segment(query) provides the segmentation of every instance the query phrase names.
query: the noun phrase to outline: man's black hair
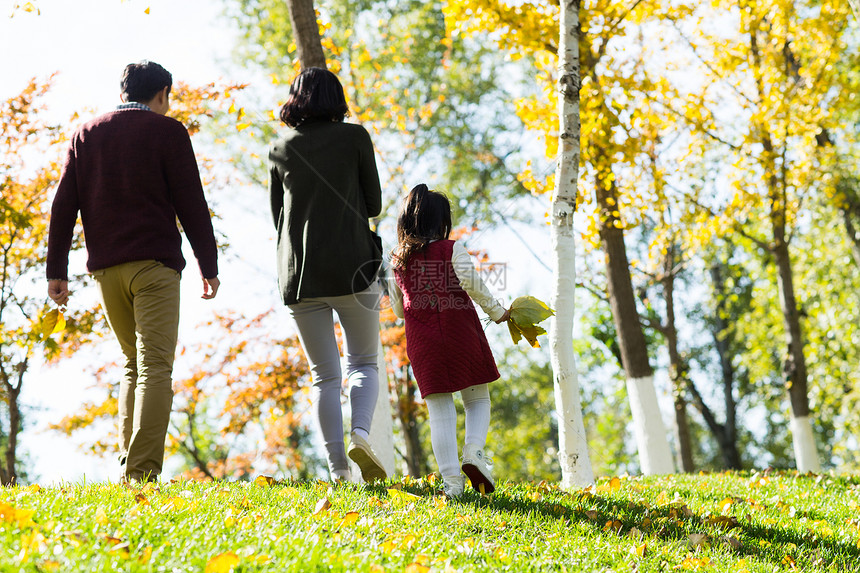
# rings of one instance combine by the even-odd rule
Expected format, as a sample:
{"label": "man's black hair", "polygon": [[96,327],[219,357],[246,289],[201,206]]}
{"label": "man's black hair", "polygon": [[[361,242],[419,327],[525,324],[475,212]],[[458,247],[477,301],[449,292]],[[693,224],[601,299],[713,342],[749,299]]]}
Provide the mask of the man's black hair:
{"label": "man's black hair", "polygon": [[121,92],[127,102],[147,102],[151,100],[162,90],[167,86],[169,92],[172,85],[172,75],[160,65],[154,62],[146,60],[137,63],[128,64],[125,68],[121,80]]}

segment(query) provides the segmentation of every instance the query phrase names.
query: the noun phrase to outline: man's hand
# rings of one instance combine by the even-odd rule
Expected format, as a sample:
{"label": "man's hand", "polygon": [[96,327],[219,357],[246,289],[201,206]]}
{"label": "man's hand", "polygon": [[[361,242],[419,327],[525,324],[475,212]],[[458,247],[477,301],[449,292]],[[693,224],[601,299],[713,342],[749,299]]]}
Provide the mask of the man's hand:
{"label": "man's hand", "polygon": [[211,278],[203,278],[203,294],[201,298],[206,299],[213,299],[216,295],[220,285],[220,280],[216,277]]}
{"label": "man's hand", "polygon": [[48,295],[54,302],[60,306],[65,306],[69,299],[68,281],[59,279],[50,279],[48,282]]}
{"label": "man's hand", "polygon": [[505,311],[502,317],[495,321],[498,324],[505,322],[509,319],[510,315],[510,311],[509,309],[505,309]]}

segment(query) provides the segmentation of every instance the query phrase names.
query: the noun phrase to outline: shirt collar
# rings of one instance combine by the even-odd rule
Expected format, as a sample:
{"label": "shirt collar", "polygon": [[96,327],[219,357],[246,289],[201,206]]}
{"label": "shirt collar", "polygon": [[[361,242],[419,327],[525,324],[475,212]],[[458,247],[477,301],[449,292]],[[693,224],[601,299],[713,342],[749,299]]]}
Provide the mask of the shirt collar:
{"label": "shirt collar", "polygon": [[130,103],[125,103],[118,105],[116,109],[119,110],[136,109],[148,111],[152,111],[150,107],[144,104],[137,102],[128,102]]}

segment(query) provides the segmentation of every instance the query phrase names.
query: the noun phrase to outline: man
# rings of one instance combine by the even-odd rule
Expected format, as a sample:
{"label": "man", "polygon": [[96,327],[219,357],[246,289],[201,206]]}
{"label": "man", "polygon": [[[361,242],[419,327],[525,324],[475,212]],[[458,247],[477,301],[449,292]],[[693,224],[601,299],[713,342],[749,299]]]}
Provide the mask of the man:
{"label": "man", "polygon": [[181,123],[166,116],[173,76],[155,62],[144,61],[126,66],[121,81],[122,106],[85,124],[73,136],[52,208],[46,271],[50,298],[62,307],[69,300],[68,259],[77,216],[80,211],[88,255],[87,268],[97,282],[108,322],[125,356],[125,370],[119,388],[120,457],[125,481],[155,481],[162,470],[165,440],[172,403],[172,371],[178,331],[180,271],[185,267],[177,218],[191,244],[203,278],[203,299],[213,299],[219,287],[216,242],[189,135]]}

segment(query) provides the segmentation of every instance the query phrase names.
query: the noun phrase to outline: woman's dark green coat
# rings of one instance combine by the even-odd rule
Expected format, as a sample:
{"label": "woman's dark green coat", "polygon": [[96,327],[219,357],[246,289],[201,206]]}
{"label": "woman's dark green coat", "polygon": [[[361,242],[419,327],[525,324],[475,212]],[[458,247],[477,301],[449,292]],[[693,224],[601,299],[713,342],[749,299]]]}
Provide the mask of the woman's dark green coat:
{"label": "woman's dark green coat", "polygon": [[285,304],[292,304],[303,298],[346,295],[363,290],[374,280],[381,256],[370,229],[368,219],[379,215],[381,208],[381,191],[372,143],[368,132],[359,125],[340,122],[316,121],[288,129],[285,135],[271,146],[269,151],[270,195],[272,213],[277,232],[277,261],[279,288]]}

